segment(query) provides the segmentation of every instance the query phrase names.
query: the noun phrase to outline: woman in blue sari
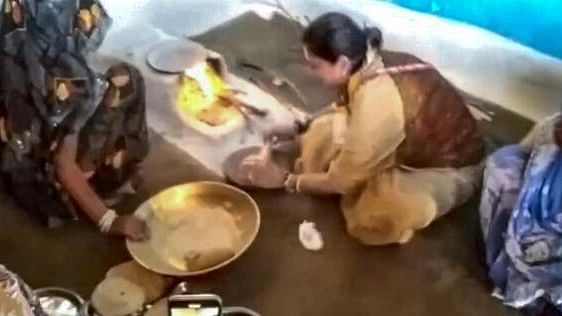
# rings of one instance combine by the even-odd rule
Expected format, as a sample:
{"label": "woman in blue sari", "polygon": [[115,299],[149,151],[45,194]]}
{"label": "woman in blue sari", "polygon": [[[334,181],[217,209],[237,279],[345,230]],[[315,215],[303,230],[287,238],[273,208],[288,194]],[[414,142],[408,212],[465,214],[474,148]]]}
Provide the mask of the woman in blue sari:
{"label": "woman in blue sari", "polygon": [[480,210],[481,220],[486,246],[486,261],[490,268],[489,274],[495,286],[494,295],[503,300],[505,304],[520,309],[531,309],[535,311],[541,309],[546,305],[554,305],[558,311],[562,311],[562,154],[560,150],[562,143],[562,114],[558,114],[537,125],[521,144],[505,147],[491,156],[487,164]]}

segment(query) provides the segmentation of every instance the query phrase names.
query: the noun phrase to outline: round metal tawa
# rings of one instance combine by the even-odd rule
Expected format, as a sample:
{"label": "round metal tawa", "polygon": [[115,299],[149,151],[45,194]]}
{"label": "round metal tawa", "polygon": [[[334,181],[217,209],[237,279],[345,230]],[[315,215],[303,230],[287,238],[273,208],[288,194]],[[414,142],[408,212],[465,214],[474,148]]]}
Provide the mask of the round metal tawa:
{"label": "round metal tawa", "polygon": [[84,303],[84,300],[77,294],[68,290],[60,288],[43,288],[34,291],[40,304],[41,308],[45,315],[50,316],[81,316]]}
{"label": "round metal tawa", "polygon": [[[249,156],[254,155],[259,153],[262,147],[249,147],[237,151],[231,154],[226,160],[223,165],[223,172],[227,180],[232,183],[240,187],[247,189],[283,189],[283,183],[272,184],[265,186],[257,186],[253,184],[254,182],[249,179],[249,174],[247,173],[247,169],[245,170],[241,167],[242,161]],[[276,161],[271,163],[277,163]]]}
{"label": "round metal tawa", "polygon": [[[151,239],[158,240],[163,238],[157,235],[159,230],[152,230],[160,219],[175,211],[162,206],[161,202],[171,196],[178,193],[182,195],[182,201],[186,201],[186,211],[200,208],[209,208],[222,207],[234,217],[238,229],[241,233],[239,242],[236,246],[235,255],[211,267],[200,270],[181,270],[171,264],[157,251],[150,241],[139,243],[127,240],[127,248],[134,259],[141,265],[150,270],[160,274],[175,276],[192,276],[205,274],[223,267],[238,259],[249,247],[257,236],[261,222],[260,212],[257,203],[246,193],[234,187],[218,182],[196,182],[168,188],[147,201],[138,208],[135,215],[146,220],[147,224],[151,230]],[[175,210],[179,209],[176,204]]]}
{"label": "round metal tawa", "polygon": [[147,62],[150,67],[159,72],[171,74],[179,74],[199,63],[205,61],[208,56],[208,52],[205,47],[195,42],[185,39],[180,40],[173,40],[161,42],[153,46],[149,51],[147,58]]}

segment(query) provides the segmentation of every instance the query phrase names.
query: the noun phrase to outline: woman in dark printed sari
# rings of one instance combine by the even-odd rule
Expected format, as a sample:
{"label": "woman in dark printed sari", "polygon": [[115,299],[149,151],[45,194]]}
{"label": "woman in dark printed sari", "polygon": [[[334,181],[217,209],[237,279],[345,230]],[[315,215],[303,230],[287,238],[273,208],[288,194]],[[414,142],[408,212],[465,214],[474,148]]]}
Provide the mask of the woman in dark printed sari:
{"label": "woman in dark printed sari", "polygon": [[96,73],[86,63],[86,55],[100,46],[111,21],[100,2],[93,0],[69,0],[49,1],[27,0],[4,0],[0,2],[4,14],[0,15],[0,64],[4,70],[0,75],[0,171],[10,191],[18,204],[50,226],[60,225],[61,220],[76,218],[75,206],[100,227],[101,232],[119,234],[135,240],[148,238],[144,221],[132,216],[118,216],[102,199],[136,178],[138,167],[149,151],[145,112],[145,94],[144,83],[139,71],[130,65],[122,64],[111,67],[104,76]]}
{"label": "woman in dark printed sari", "polygon": [[[105,95],[94,113],[76,133],[65,136],[54,155],[54,164],[57,180],[89,218],[99,223],[101,231],[123,234],[132,239],[143,239],[147,237],[144,223],[135,217],[119,216],[114,218],[112,225],[104,224],[103,220],[107,214],[113,214],[113,210],[108,210],[101,198],[106,198],[125,185],[134,188],[137,179],[139,165],[148,154],[148,133],[145,112],[145,88],[140,72],[135,68],[127,64],[120,64],[110,68],[105,75],[108,85]],[[77,168],[88,182],[77,181]]]}

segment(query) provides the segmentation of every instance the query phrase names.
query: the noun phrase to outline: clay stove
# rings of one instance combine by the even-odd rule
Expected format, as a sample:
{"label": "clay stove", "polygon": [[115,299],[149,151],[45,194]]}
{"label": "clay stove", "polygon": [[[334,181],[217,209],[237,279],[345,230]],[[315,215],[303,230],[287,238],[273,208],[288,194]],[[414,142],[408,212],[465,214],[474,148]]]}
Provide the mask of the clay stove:
{"label": "clay stove", "polygon": [[148,55],[148,63],[154,69],[160,72],[177,76],[177,84],[174,88],[175,92],[175,104],[174,108],[178,116],[186,126],[205,136],[213,138],[221,138],[241,129],[251,132],[251,126],[256,117],[264,118],[268,111],[241,101],[241,95],[247,95],[250,103],[260,98],[251,93],[245,92],[244,84],[229,74],[223,58],[218,54],[209,50],[194,42],[188,41],[172,41],[158,44]]}
{"label": "clay stove", "polygon": [[175,38],[171,40],[161,41],[147,50],[145,59],[136,62],[143,68],[147,85],[147,115],[151,128],[157,133],[163,136],[167,141],[190,154],[211,170],[221,174],[224,161],[233,153],[243,148],[263,145],[263,132],[273,126],[283,126],[294,127],[297,117],[289,105],[280,103],[274,96],[252,83],[229,72],[222,56],[196,43],[183,39]]}

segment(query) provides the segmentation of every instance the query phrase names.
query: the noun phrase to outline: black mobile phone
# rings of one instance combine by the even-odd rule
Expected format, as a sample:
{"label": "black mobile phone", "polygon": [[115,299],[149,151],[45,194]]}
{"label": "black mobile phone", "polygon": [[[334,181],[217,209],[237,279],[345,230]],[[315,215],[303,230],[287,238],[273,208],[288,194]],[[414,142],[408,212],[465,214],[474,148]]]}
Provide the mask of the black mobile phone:
{"label": "black mobile phone", "polygon": [[222,301],[219,296],[211,294],[201,294],[199,295],[177,295],[171,296],[168,300],[168,316],[222,316]]}

